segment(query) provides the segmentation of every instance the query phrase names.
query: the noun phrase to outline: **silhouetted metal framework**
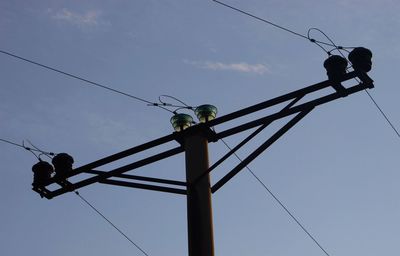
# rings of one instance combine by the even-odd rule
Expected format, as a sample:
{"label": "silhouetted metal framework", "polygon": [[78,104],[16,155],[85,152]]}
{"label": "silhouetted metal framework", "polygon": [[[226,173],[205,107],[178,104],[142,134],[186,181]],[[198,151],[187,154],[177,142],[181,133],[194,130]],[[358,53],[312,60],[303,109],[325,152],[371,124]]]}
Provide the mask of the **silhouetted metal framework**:
{"label": "silhouetted metal framework", "polygon": [[[74,169],[63,177],[52,178],[51,181],[40,187],[35,187],[34,190],[48,199],[67,193],[94,183],[98,183],[151,190],[186,195],[188,186],[187,182],[125,174],[127,172],[178,154],[185,151],[181,139],[190,134],[198,133],[200,129],[210,142],[215,142],[223,138],[257,127],[252,133],[212,165],[198,180],[211,172],[225,160],[259,133],[275,121],[289,116],[293,116],[288,122],[231,170],[222,178],[210,187],[213,194],[238,173],[247,165],[276,141],[292,127],[316,107],[323,104],[369,88],[374,88],[373,81],[366,73],[353,71],[344,75],[339,81],[334,82],[327,80],[257,104],[220,117],[205,123],[200,123],[180,132],[175,132],[171,134],[123,151],[106,157]],[[108,171],[97,170],[104,166],[141,152],[172,142],[177,141],[177,146],[159,153],[141,159]],[[217,126],[260,111],[286,103],[282,109],[261,117],[215,133]],[[315,93],[324,95],[306,101],[305,97]],[[342,86],[343,81],[358,81],[353,86]],[[79,179],[79,174],[86,174],[84,178]],[[67,179],[72,177],[77,181],[72,182]],[[49,189],[57,184],[55,189]],[[325,90],[331,87],[331,91]],[[92,176],[87,178],[88,174]]]}

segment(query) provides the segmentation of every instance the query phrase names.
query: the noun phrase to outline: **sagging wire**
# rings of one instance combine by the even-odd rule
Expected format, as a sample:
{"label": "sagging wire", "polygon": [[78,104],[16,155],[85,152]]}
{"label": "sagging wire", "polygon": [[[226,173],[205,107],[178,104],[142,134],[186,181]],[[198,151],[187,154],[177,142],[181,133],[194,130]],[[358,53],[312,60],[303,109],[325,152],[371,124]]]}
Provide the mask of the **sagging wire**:
{"label": "sagging wire", "polygon": [[311,42],[318,46],[319,47],[326,53],[329,55],[331,55],[330,51],[329,51],[325,48],[323,47],[321,43],[317,42],[317,40],[313,39],[310,34],[312,30],[316,30],[320,32],[324,35],[326,36],[325,33],[320,30],[316,28],[310,28],[307,33],[307,37],[310,41]]}
{"label": "sagging wire", "polygon": [[329,51],[328,50],[328,55],[331,56],[332,54],[332,52],[336,51],[340,52],[338,53],[343,56],[342,53],[343,55],[342,51],[345,51],[348,55],[350,52],[350,51],[346,49],[342,48],[336,48],[334,49],[333,49]]}
{"label": "sagging wire", "polygon": [[[189,109],[191,109],[193,108],[181,100],[176,97],[169,95],[160,95],[159,98],[158,98],[161,103],[165,104],[169,104],[169,106],[183,108],[181,107],[185,107]],[[178,102],[182,104],[183,105],[174,105],[171,103],[167,103],[162,100],[162,97],[169,98]]]}
{"label": "sagging wire", "polygon": [[[147,104],[150,106],[154,106],[161,107],[175,115],[179,113],[177,112],[184,109],[188,110],[193,111],[196,109],[196,106],[191,106],[174,96],[168,95],[163,94],[158,97],[159,103],[157,103]],[[169,102],[167,102],[162,98],[167,98],[177,102],[181,104],[180,105]],[[171,108],[174,110],[169,109],[167,108]]]}
{"label": "sagging wire", "polygon": [[[341,52],[341,50],[349,49],[353,49],[357,47],[345,47],[336,45],[331,39],[325,32],[318,28],[312,27],[314,28],[310,28],[307,33],[307,37],[310,41],[314,43],[319,47],[326,53],[330,56],[332,55],[332,52],[336,50],[343,56],[343,55]],[[323,35],[330,43],[330,44],[328,45],[333,47],[333,49],[329,50],[323,47],[321,41],[318,41],[311,37],[311,33],[312,31],[316,31]]]}
{"label": "sagging wire", "polygon": [[[349,49],[354,49],[358,47],[345,47],[337,45],[325,32],[318,28],[312,27],[314,28],[310,28],[307,33],[307,38],[308,36],[309,40],[313,42],[314,39],[311,38],[311,31],[315,30],[316,31],[322,34],[330,43],[333,47],[333,49],[327,50],[323,47],[317,42],[315,42],[315,44],[325,51],[324,52],[328,54],[328,56],[332,56],[332,52],[337,51],[341,56],[347,60],[349,59],[344,55],[342,51],[345,51],[346,53],[350,53]],[[351,66],[347,68],[350,69],[351,67]],[[350,63],[349,60],[348,63]]]}

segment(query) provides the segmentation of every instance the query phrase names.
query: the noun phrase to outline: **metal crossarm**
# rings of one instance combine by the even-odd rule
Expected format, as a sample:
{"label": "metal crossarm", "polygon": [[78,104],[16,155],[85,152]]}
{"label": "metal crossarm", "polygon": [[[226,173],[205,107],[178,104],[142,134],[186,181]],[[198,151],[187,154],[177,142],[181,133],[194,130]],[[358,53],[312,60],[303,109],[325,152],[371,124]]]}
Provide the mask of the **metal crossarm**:
{"label": "metal crossarm", "polygon": [[[275,113],[258,119],[226,130],[218,133],[217,132],[216,139],[224,138],[269,122],[280,119],[305,110],[349,95],[369,88],[373,88],[373,84],[369,80],[371,79],[365,74],[367,83],[363,82],[348,88],[346,88],[340,92],[335,92],[301,104],[287,108],[285,108],[281,111]],[[277,105],[292,99],[295,100],[313,92],[324,89],[335,84],[328,80],[324,82],[304,88],[300,90],[278,97],[233,113],[221,117],[211,121],[206,125],[211,126],[222,123],[219,120],[225,120],[225,122],[259,111],[263,109]],[[346,75],[350,79],[355,78],[357,73],[353,72]]]}
{"label": "metal crossarm", "polygon": [[71,187],[63,187],[54,191],[50,192],[51,197],[54,197],[63,194],[72,190],[78,189],[85,186],[105,180],[113,176],[118,175],[123,173],[155,162],[177,154],[183,152],[183,147],[176,147],[176,148],[169,150],[163,152],[141,160],[135,162],[115,169],[111,171],[77,182],[71,185]]}
{"label": "metal crossarm", "polygon": [[[210,121],[207,123],[211,127],[247,115],[290,100],[310,94],[314,92],[322,90],[329,87],[333,87],[338,83],[328,80],[322,82],[297,90],[292,92],[257,104],[226,115]],[[361,90],[374,87],[372,79],[365,73],[353,71],[345,74],[338,82],[343,82],[358,77],[362,81],[359,85]],[[352,91],[346,88],[346,92],[349,94],[359,91],[360,90]],[[346,95],[341,95],[341,97],[348,96]]]}
{"label": "metal crossarm", "polygon": [[71,177],[92,169],[99,167],[104,165],[121,159],[132,155],[146,150],[169,142],[175,140],[175,136],[172,134],[165,136],[154,140],[134,147],[120,152],[106,157],[85,165],[75,169],[70,173],[65,176],[65,178]]}
{"label": "metal crossarm", "polygon": [[[327,80],[254,105],[201,124],[195,125],[180,132],[175,132],[171,134],[131,148],[95,161],[77,168],[61,177],[53,178],[42,186],[32,188],[41,195],[49,199],[91,184],[97,183],[153,190],[171,193],[186,194],[188,186],[192,186],[193,180],[190,185],[187,182],[125,174],[127,172],[161,160],[185,151],[184,142],[186,137],[200,132],[210,142],[214,142],[220,139],[257,127],[252,133],[199,176],[199,181],[208,174],[263,130],[276,120],[295,115],[292,119],[239,164],[229,172],[211,188],[212,192],[216,191],[233,177],[249,163],[270,146],[315,107],[366,89],[374,87],[372,79],[365,73],[353,71],[345,74],[342,78],[335,82]],[[173,141],[178,141],[181,145],[109,171],[100,171],[95,169],[147,150],[164,145]],[[228,123],[233,120],[276,106],[288,102],[282,109],[267,115],[263,115],[257,119],[237,125],[219,132],[215,132],[214,128],[218,128],[218,125]],[[333,92],[304,102],[304,98],[312,93],[321,92],[329,87],[333,88]],[[77,176],[81,174],[89,174],[94,176],[75,182],[67,182],[68,178]],[[362,81],[354,85],[346,88],[340,83],[357,78]],[[59,184],[61,188],[51,190],[47,187],[53,184]],[[145,184],[149,182],[163,184],[168,186]],[[169,186],[180,186],[186,188],[182,189]],[[125,181],[112,179],[114,177],[120,179],[126,179]],[[132,182],[132,180],[140,181],[145,183]],[[339,84],[341,89],[337,90]]]}

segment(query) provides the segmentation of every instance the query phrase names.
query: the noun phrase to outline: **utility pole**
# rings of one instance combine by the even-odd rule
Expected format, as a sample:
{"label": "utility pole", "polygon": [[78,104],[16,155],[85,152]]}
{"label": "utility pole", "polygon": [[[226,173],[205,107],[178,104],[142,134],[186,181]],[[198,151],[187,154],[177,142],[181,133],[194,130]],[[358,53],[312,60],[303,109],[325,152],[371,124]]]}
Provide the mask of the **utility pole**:
{"label": "utility pole", "polygon": [[184,142],[186,165],[187,198],[188,237],[189,255],[192,256],[214,256],[214,251],[211,196],[210,177],[207,171],[209,167],[208,146],[208,139],[204,131],[207,127],[201,126],[192,133],[185,135]]}
{"label": "utility pole", "polygon": [[[193,125],[192,116],[185,114],[176,114],[170,120],[176,132],[95,161],[75,169],[72,168],[73,158],[65,153],[59,154],[53,158],[52,165],[43,161],[36,164],[32,168],[34,175],[33,190],[37,192],[43,197],[50,199],[86,186],[96,183],[157,191],[176,194],[185,195],[187,200],[188,240],[189,256],[214,256],[214,251],[211,196],[245,167],[268,148],[303,118],[318,106],[350,95],[374,87],[373,81],[366,73],[370,71],[372,53],[366,48],[359,47],[354,49],[349,55],[354,71],[347,73],[347,60],[339,56],[331,56],[324,63],[329,79],[234,112],[220,117],[216,119],[217,109],[211,105],[202,105],[198,107],[194,111],[201,123]],[[233,168],[214,184],[210,184],[210,173],[233,154],[276,120],[280,120],[291,116],[291,119]],[[181,153],[185,152],[186,170],[186,181],[181,181],[134,175],[127,172]],[[209,167],[208,144],[253,128],[258,128],[249,135],[213,164]],[[98,168],[106,168],[106,165],[135,154],[158,148],[174,141],[179,145],[125,165],[109,170],[99,170]],[[220,124],[229,124],[233,121],[241,121],[240,124],[231,125],[221,131],[216,131]],[[243,118],[255,113],[260,113],[256,119],[249,121]],[[355,80],[356,84],[345,86],[341,83]],[[74,177],[74,182],[67,181],[69,177]],[[56,183],[59,188],[49,188]],[[285,105],[279,110],[274,110],[279,106]],[[264,110],[272,110],[265,114]],[[52,175],[53,167],[56,174]],[[87,179],[87,174],[92,175]]]}

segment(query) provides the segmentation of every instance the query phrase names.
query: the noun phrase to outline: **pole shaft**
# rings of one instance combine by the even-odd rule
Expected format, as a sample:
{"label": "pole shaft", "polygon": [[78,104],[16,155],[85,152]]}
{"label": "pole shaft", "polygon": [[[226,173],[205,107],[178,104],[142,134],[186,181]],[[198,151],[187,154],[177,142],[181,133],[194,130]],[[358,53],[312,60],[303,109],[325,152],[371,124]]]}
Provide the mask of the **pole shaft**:
{"label": "pole shaft", "polygon": [[188,135],[185,139],[186,177],[188,186],[187,189],[187,206],[188,228],[188,242],[189,256],[214,256],[213,228],[212,221],[211,192],[210,183],[210,177],[208,173],[198,180],[199,177],[207,171],[209,167],[208,152],[208,142],[206,137],[200,132],[193,135]]}

